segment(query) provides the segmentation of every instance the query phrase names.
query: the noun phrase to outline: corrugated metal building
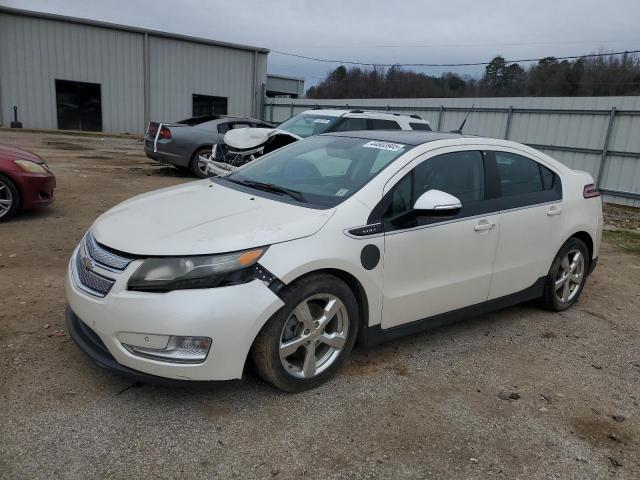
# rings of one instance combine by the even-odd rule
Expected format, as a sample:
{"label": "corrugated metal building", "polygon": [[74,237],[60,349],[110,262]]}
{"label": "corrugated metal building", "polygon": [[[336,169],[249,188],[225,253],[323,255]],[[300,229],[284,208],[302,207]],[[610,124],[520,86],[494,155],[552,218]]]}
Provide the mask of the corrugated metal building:
{"label": "corrugated metal building", "polygon": [[243,116],[259,116],[267,77],[267,49],[227,43],[88,20],[0,7],[0,124],[8,126],[13,118],[13,106],[17,106],[19,118],[25,128],[74,129],[138,133],[144,132],[148,120],[173,121],[199,114],[222,113]]}
{"label": "corrugated metal building", "polygon": [[304,85],[305,79],[300,77],[295,77],[272,74],[267,74],[266,97],[295,98],[300,98],[304,97],[305,90],[304,89]]}

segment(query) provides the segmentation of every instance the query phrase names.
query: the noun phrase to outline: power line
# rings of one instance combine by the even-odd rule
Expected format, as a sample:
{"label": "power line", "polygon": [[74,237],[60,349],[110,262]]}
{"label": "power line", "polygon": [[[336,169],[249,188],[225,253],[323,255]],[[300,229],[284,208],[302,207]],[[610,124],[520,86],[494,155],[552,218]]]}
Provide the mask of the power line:
{"label": "power line", "polygon": [[[479,42],[467,43],[443,44],[383,44],[379,45],[375,44],[357,45],[333,45],[301,44],[297,43],[295,47],[310,48],[351,49],[358,48],[434,48],[445,48],[494,47],[530,46],[551,45],[561,45],[566,44],[581,45],[592,44],[597,45],[617,43],[637,43],[640,39],[615,40],[585,40],[549,41],[527,42],[493,43],[483,43]],[[271,46],[277,48],[289,46],[291,44],[271,44]]]}
{"label": "power line", "polygon": [[[293,53],[275,50],[271,50],[271,52],[283,55],[288,56],[326,63],[335,63],[353,65],[358,65],[374,67],[392,67],[396,66],[403,67],[452,67],[475,66],[482,66],[487,65],[492,62],[474,62],[462,63],[440,64],[414,63],[396,63],[392,64],[372,63],[344,60],[325,59],[312,57]],[[577,55],[558,57],[552,57],[558,60],[566,60],[582,58],[587,58],[602,57],[626,54],[633,54],[640,53],[640,50],[629,50],[619,52],[590,54],[582,55]],[[514,63],[535,62],[551,57],[547,57],[512,60],[505,60],[505,63]]]}

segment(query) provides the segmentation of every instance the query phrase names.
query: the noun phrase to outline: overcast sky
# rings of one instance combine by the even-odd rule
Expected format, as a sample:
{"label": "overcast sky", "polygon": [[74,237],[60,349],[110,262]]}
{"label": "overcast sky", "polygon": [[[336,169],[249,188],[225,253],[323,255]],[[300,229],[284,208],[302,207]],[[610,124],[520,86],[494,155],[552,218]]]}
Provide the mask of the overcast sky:
{"label": "overcast sky", "polygon": [[[640,0],[441,0],[437,1],[417,0],[237,0],[233,1],[159,0],[150,1],[132,0],[0,0],[0,5],[117,23],[262,47],[316,57],[378,63],[457,63],[487,61],[497,54],[513,59],[584,54],[600,50],[615,51],[640,49]],[[268,73],[307,77],[307,88],[316,82],[337,65],[288,57],[272,52],[269,56]],[[482,73],[482,67],[424,68],[416,70],[437,74],[448,70],[475,75]]]}

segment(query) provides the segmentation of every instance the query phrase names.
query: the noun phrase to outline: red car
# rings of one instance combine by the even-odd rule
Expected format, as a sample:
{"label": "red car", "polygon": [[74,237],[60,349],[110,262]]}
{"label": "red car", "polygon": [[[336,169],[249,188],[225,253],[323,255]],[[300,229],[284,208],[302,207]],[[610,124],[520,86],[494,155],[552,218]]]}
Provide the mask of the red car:
{"label": "red car", "polygon": [[57,182],[54,175],[41,157],[33,153],[0,143],[0,222],[7,220],[13,216],[17,211],[41,207],[51,204],[54,199],[54,190]]}

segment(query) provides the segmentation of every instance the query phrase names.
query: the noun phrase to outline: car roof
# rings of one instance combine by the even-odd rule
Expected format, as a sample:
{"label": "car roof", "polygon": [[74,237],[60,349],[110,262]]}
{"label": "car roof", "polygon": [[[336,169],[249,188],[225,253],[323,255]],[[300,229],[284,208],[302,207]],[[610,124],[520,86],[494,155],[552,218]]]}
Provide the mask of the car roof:
{"label": "car roof", "polygon": [[192,117],[181,120],[175,123],[191,126],[196,126],[201,125],[205,123],[210,123],[214,124],[219,123],[225,123],[239,121],[247,121],[257,123],[268,123],[266,121],[249,117],[240,117],[225,115],[216,114],[214,115],[207,115]]}
{"label": "car roof", "polygon": [[415,146],[430,142],[441,140],[452,139],[470,138],[474,136],[454,133],[437,132],[427,131],[389,130],[364,130],[360,131],[338,132],[321,134],[321,136],[333,136],[357,138],[406,144]]}
{"label": "car roof", "polygon": [[407,113],[401,113],[384,110],[372,110],[350,109],[314,109],[312,110],[307,110],[301,113],[308,115],[318,115],[335,117],[346,116],[377,117],[383,117],[396,118],[401,117],[409,119],[411,121],[422,123],[429,123],[429,122],[416,115],[412,115]]}

